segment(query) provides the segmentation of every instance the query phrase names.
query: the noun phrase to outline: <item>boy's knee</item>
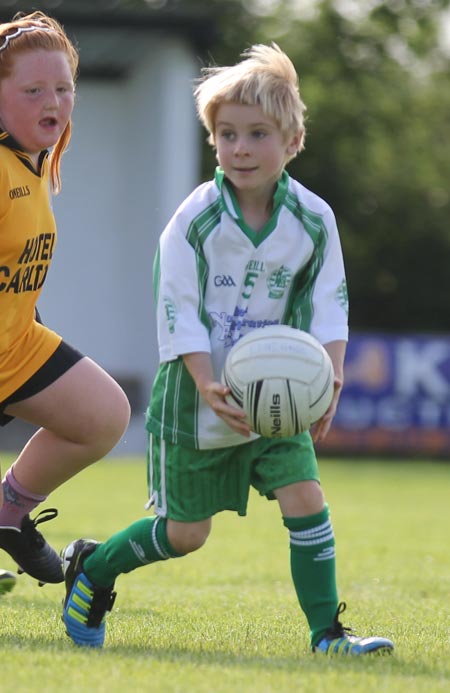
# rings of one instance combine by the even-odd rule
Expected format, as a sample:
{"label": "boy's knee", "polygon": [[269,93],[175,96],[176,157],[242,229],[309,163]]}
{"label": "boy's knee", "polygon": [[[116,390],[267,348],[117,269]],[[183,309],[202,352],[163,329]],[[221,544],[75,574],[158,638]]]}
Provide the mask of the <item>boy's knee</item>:
{"label": "boy's knee", "polygon": [[209,520],[195,523],[186,523],[176,522],[168,520],[167,532],[169,541],[174,550],[183,555],[193,552],[199,549],[205,544],[210,532],[211,525]]}

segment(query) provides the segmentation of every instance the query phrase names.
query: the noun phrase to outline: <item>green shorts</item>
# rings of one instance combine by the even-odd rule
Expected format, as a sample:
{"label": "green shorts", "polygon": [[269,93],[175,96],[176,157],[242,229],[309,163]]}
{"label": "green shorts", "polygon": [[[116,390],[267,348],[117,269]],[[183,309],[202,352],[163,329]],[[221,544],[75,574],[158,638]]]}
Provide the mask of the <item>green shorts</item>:
{"label": "green shorts", "polygon": [[240,515],[246,515],[250,487],[254,487],[261,495],[274,500],[274,490],[293,483],[309,480],[319,481],[318,465],[311,437],[309,431],[289,438],[276,439],[260,438],[238,446],[205,450],[197,450],[173,444],[149,433],[147,455],[149,495],[151,504],[158,515],[182,522],[192,522],[206,519],[223,510],[235,511]]}

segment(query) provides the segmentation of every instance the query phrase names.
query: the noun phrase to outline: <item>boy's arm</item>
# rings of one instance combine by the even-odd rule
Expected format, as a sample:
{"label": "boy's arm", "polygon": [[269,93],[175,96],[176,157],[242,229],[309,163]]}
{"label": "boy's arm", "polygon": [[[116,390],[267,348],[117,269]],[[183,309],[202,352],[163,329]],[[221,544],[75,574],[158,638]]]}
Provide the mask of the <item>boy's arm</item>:
{"label": "boy's arm", "polygon": [[214,380],[213,369],[210,354],[205,352],[196,352],[182,355],[183,361],[192,378],[200,394],[217,415],[221,418],[236,432],[247,437],[250,437],[250,428],[245,418],[245,414],[242,409],[229,405],[226,400],[226,396],[230,393],[230,389],[221,383]]}
{"label": "boy's arm", "polygon": [[344,381],[344,361],[346,350],[347,342],[343,340],[336,340],[323,345],[330,357],[333,364],[334,372],[334,392],[333,399],[327,411],[321,419],[314,425],[312,433],[314,442],[319,442],[325,438],[329,431],[335,414],[342,389]]}

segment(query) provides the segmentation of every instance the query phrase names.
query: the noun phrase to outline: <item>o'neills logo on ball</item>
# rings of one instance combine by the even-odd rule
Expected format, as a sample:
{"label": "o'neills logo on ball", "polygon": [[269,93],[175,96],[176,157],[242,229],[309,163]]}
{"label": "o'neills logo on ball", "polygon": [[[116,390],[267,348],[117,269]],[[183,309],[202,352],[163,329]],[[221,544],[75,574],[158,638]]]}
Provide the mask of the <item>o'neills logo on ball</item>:
{"label": "o'neills logo on ball", "polygon": [[269,409],[269,413],[271,422],[271,435],[276,436],[281,430],[281,396],[278,394],[272,394],[272,403]]}

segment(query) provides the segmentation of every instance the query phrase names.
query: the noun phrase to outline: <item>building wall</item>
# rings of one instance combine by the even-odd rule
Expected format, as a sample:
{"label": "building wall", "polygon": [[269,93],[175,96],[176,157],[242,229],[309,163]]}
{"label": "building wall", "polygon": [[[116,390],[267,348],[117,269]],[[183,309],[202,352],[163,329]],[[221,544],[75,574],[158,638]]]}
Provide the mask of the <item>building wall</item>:
{"label": "building wall", "polygon": [[[114,452],[136,454],[145,451],[144,415],[152,380],[158,364],[152,290],[152,264],[158,236],[178,205],[198,182],[200,132],[195,115],[191,84],[198,71],[196,59],[188,45],[178,39],[155,35],[149,38],[147,53],[127,80],[80,80],[77,89],[73,136],[69,151],[64,155],[62,169],[63,189],[53,201],[59,235],[56,253],[39,305],[43,320],[71,343],[103,366],[124,385],[130,395],[133,411],[133,419],[129,431]],[[13,448],[21,442],[21,426],[15,422],[2,431],[1,448]]]}

